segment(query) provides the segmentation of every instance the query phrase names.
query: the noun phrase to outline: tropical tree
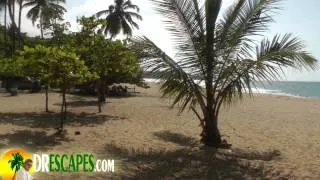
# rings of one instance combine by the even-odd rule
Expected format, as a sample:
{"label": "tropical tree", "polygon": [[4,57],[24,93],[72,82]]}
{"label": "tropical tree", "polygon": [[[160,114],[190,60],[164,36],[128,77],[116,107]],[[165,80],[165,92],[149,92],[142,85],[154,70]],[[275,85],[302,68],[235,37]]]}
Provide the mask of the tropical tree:
{"label": "tropical tree", "polygon": [[0,11],[4,11],[4,26],[3,24],[4,28],[4,44],[7,45],[7,4],[8,6],[7,0],[2,0],[0,1],[1,9]]}
{"label": "tropical tree", "polygon": [[[132,32],[133,28],[139,29],[139,28],[138,24],[132,19],[135,18],[139,20],[143,20],[141,15],[139,15],[140,8],[136,5],[132,4],[131,0],[115,0],[115,4],[114,5],[110,5],[108,9],[107,10],[103,10],[95,14],[99,17],[100,17],[107,14],[106,19],[108,23],[103,26],[103,30],[105,34],[106,35],[110,34],[111,38],[111,39],[117,35],[122,31],[124,35],[131,36],[132,36]],[[137,12],[129,11],[131,10],[135,10]]]}
{"label": "tropical tree", "polygon": [[12,154],[12,159],[7,162],[9,163],[11,168],[14,172],[14,175],[12,179],[14,180],[15,178],[16,173],[19,171],[23,164],[24,160],[23,156],[19,153],[16,153]]}
{"label": "tropical tree", "polygon": [[97,73],[99,77],[98,82],[99,80],[98,87],[98,92],[99,112],[101,112],[100,102],[105,102],[105,98],[106,86],[108,80],[111,81],[109,84],[115,83],[111,79],[115,77],[126,77],[127,74],[134,73],[139,73],[140,67],[139,60],[134,52],[125,47],[121,41],[116,41],[106,40],[102,35],[96,37],[93,44],[89,46],[90,50],[89,52],[90,56],[90,60],[92,61],[92,70]]}
{"label": "tropical tree", "polygon": [[18,23],[18,33],[20,34],[21,33],[21,29],[22,17],[23,4],[24,0],[17,0],[19,7]]}
{"label": "tropical tree", "polygon": [[65,3],[65,0],[25,0],[25,2],[22,7],[31,7],[31,8],[27,14],[27,17],[31,19],[33,24],[39,19],[40,23],[39,26],[41,33],[41,38],[43,39],[44,32],[43,31],[43,26],[44,24],[48,24],[50,20],[58,18],[61,19],[63,14],[67,11],[66,10],[60,3]]}
{"label": "tropical tree", "polygon": [[[67,109],[66,94],[68,89],[77,84],[85,82],[96,77],[95,73],[90,73],[84,61],[80,60],[76,54],[72,52],[74,50],[59,48],[55,48],[47,47],[40,45],[38,45],[34,48],[25,47],[20,56],[16,61],[16,64],[21,64],[20,67],[22,67],[24,74],[32,77],[41,79],[43,81],[48,85],[60,88],[62,93],[61,116],[61,130],[63,129],[63,125],[66,118]],[[48,95],[46,92],[46,109],[48,105]]]}
{"label": "tropical tree", "polygon": [[[218,18],[221,6],[221,0],[205,0],[203,4],[196,0],[151,0],[156,6],[157,11],[164,16],[165,25],[174,36],[174,42],[177,53],[174,60],[147,38],[138,38],[133,41],[139,44],[135,47],[142,47],[141,54],[145,56],[145,68],[164,80],[161,89],[164,97],[174,97],[172,107],[180,103],[181,112],[187,108],[193,111],[200,121],[202,129],[201,140],[205,145],[219,147],[223,144],[218,126],[219,114],[222,105],[231,103],[238,99],[242,99],[245,92],[252,96],[252,89],[258,81],[267,82],[280,79],[284,68],[291,67],[310,70],[317,68],[317,60],[307,52],[302,41],[290,34],[276,35],[272,39],[266,38],[257,42],[258,37],[263,37],[268,27],[269,23],[273,22],[273,15],[279,8],[279,0],[240,0],[230,7]],[[199,84],[203,82],[205,84],[204,88]]]}

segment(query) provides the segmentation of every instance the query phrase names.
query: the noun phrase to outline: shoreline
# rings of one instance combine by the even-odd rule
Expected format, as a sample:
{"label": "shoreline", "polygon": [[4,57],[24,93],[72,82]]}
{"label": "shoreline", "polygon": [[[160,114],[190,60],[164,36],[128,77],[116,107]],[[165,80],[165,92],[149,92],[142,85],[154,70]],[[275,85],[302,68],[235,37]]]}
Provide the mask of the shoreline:
{"label": "shoreline", "polygon": [[[320,100],[320,97],[309,97],[297,95],[292,94],[288,93],[281,92],[280,90],[274,90],[259,88],[252,88],[252,93],[255,95],[267,95],[278,96],[289,97],[296,98],[309,99]],[[161,80],[157,79],[148,78],[144,78],[145,82],[146,82],[150,84],[154,84],[159,85],[161,84]],[[279,82],[287,82],[285,81],[276,81]],[[293,81],[288,81],[291,82],[295,82]],[[247,92],[246,94],[248,94]]]}
{"label": "shoreline", "polygon": [[[96,101],[94,97],[82,97],[71,95],[67,96],[70,115],[66,122],[65,126],[67,133],[64,138],[54,136],[55,129],[60,124],[59,115],[61,98],[59,93],[49,93],[49,110],[55,112],[48,114],[44,113],[44,94],[21,94],[17,97],[9,97],[1,93],[0,100],[0,151],[10,147],[20,147],[35,152],[58,152],[62,153],[91,152],[97,154],[99,158],[114,158],[119,166],[115,174],[90,175],[90,179],[134,179],[152,179],[152,177],[179,177],[185,179],[196,175],[205,179],[207,171],[195,171],[195,165],[199,164],[206,169],[213,168],[226,175],[230,172],[237,173],[239,177],[255,179],[262,176],[266,179],[320,179],[320,157],[319,153],[320,145],[320,120],[320,100],[313,100],[284,96],[262,95],[254,96],[253,100],[245,96],[241,103],[236,102],[229,107],[223,107],[220,115],[219,126],[224,139],[232,145],[232,150],[219,156],[223,157],[232,155],[232,159],[211,161],[206,153],[213,154],[210,150],[203,149],[199,142],[201,130],[198,119],[192,112],[186,111],[179,115],[178,108],[170,109],[170,99],[160,99],[158,85],[151,85],[150,89],[137,89],[139,93],[135,96],[124,98],[108,98],[101,114],[97,113]],[[61,179],[81,179],[78,174],[67,174],[63,176],[52,174],[36,174],[35,178],[51,180],[61,177]],[[165,165],[170,172],[161,169]],[[193,172],[185,175],[183,170]],[[81,131],[81,135],[75,135],[76,131]],[[141,157],[138,163],[136,157]],[[245,164],[237,164],[241,161]]]}

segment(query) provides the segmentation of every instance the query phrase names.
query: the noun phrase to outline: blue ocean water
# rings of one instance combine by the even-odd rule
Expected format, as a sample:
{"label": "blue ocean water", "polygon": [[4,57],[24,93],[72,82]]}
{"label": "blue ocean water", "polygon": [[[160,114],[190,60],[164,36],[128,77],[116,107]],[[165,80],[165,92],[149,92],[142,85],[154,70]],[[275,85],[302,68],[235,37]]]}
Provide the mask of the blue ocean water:
{"label": "blue ocean water", "polygon": [[[288,81],[274,81],[276,82],[268,83],[258,83],[256,84],[256,88],[252,88],[253,93],[270,94],[286,96],[304,97],[307,98],[320,98],[320,82],[304,82],[298,81],[300,82]],[[145,78],[146,83],[147,82],[160,82],[160,80],[156,79],[149,78]],[[203,86],[204,86],[204,82],[199,83]]]}
{"label": "blue ocean water", "polygon": [[257,91],[261,93],[274,94],[282,95],[295,96],[311,98],[320,98],[320,82],[303,82],[283,81],[275,81],[277,82],[273,82],[270,84],[265,83],[261,84],[257,84]]}

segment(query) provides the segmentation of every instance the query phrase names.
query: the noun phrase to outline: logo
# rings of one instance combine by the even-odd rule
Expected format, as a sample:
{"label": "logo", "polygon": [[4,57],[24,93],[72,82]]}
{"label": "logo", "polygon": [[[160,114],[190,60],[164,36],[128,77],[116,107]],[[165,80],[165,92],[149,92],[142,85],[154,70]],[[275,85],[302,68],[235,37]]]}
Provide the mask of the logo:
{"label": "logo", "polygon": [[[22,169],[26,160],[28,160],[32,159],[32,155],[28,153],[28,152],[21,149],[10,149],[3,153],[0,157],[0,178],[1,180],[1,175],[4,179],[5,180],[11,180],[15,178],[20,169],[21,170]],[[31,167],[31,169],[29,171],[30,175],[32,175],[34,171],[33,167]]]}
{"label": "logo", "polygon": [[115,172],[115,160],[111,159],[97,159],[94,154],[90,153],[74,153],[70,154],[62,153],[35,154],[28,153],[27,151],[20,149],[10,149],[3,153],[0,157],[0,180],[1,176],[6,180],[19,179],[17,180],[24,179],[31,176],[35,173],[74,173],[78,173],[82,172],[87,173],[111,173]]}

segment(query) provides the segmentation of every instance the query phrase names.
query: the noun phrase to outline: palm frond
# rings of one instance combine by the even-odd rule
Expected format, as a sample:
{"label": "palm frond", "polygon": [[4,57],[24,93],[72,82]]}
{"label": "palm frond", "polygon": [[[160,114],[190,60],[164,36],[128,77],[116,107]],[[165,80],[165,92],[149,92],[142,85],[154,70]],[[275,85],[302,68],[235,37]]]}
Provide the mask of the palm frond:
{"label": "palm frond", "polygon": [[98,17],[102,17],[101,16],[109,14],[111,11],[109,10],[103,10],[96,13],[97,18]]}
{"label": "palm frond", "polygon": [[173,36],[174,47],[179,53],[175,57],[177,61],[183,62],[186,64],[191,64],[199,70],[204,71],[204,65],[202,61],[198,61],[200,56],[202,58],[204,51],[203,46],[205,42],[205,22],[206,20],[205,15],[204,8],[200,8],[198,0],[151,0],[156,7],[155,9],[162,15],[166,18],[163,21],[167,28]]}
{"label": "palm frond", "polygon": [[204,96],[202,89],[199,84],[195,83],[192,74],[182,67],[179,63],[175,62],[172,58],[165,53],[158,47],[149,39],[145,37],[141,38],[142,37],[131,39],[134,43],[134,47],[140,47],[143,55],[143,67],[145,71],[149,71],[153,73],[157,77],[164,80],[164,82],[161,88],[163,93],[163,97],[175,97],[171,107],[174,107],[178,102],[182,102],[180,110],[182,111],[189,105],[190,108],[195,107],[198,103],[202,109],[205,106],[203,98]]}
{"label": "palm frond", "polygon": [[250,51],[255,47],[253,37],[256,36],[262,36],[265,31],[268,30],[268,24],[273,22],[272,14],[273,16],[279,9],[279,2],[282,0],[241,0],[235,5],[230,7],[217,26],[217,38],[216,43],[219,49],[224,49],[224,55],[227,56],[232,52],[239,51],[235,54],[241,55],[245,54]]}
{"label": "palm frond", "polygon": [[296,37],[294,37],[290,34],[285,34],[284,36],[276,35],[272,40],[264,39],[256,49],[256,57],[251,59],[244,59],[240,61],[235,61],[223,70],[222,80],[223,79],[223,83],[219,84],[218,101],[223,101],[229,103],[236,97],[240,97],[241,99],[243,93],[247,92],[250,94],[252,93],[251,86],[258,82],[269,82],[280,79],[284,68],[292,67],[290,68],[313,70],[318,69],[318,64],[316,59],[303,49],[305,49],[304,43]]}

